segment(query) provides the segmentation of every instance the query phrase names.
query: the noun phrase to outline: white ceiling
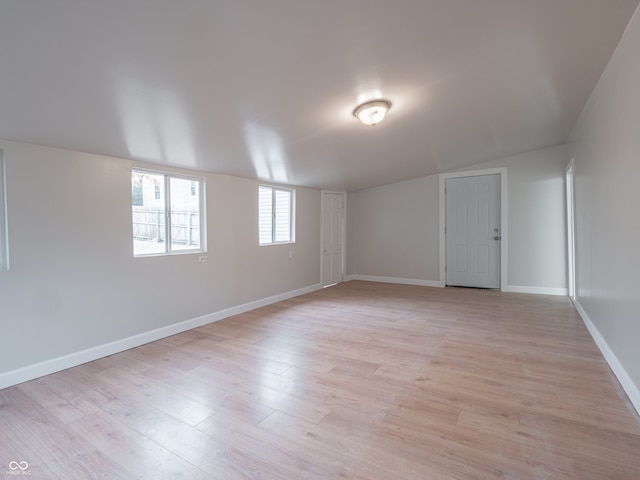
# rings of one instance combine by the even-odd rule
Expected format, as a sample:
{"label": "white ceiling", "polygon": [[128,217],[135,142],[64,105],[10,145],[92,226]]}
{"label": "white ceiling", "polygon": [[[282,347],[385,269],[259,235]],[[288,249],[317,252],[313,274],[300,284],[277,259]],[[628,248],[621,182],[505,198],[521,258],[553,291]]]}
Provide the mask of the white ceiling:
{"label": "white ceiling", "polygon": [[[637,6],[636,0],[180,0],[0,0],[0,138],[296,185],[352,190],[431,174],[564,142]],[[386,121],[375,127],[363,127],[350,113],[359,102],[381,96],[394,103]]]}

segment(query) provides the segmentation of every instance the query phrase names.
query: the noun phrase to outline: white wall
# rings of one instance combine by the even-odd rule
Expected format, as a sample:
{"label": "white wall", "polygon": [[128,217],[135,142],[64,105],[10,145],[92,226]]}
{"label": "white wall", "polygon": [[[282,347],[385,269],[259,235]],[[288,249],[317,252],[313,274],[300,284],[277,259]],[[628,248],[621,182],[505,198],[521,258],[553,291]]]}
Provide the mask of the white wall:
{"label": "white wall", "polygon": [[568,157],[575,157],[576,243],[576,293],[578,305],[582,315],[639,412],[640,407],[640,257],[638,245],[640,236],[640,188],[638,182],[640,175],[640,34],[640,14],[637,10],[611,60],[574,128],[568,144]]}
{"label": "white wall", "polygon": [[206,178],[208,263],[198,264],[198,254],[133,258],[131,215],[131,166],[159,168],[126,160],[4,141],[0,141],[6,161],[10,256],[11,270],[0,272],[0,320],[2,343],[0,350],[0,387],[11,378],[7,373],[26,368],[45,362],[199,317],[275,296],[320,287],[320,190],[297,188],[296,244],[258,247],[258,182],[234,177],[197,173]]}
{"label": "white wall", "polygon": [[[347,232],[349,236],[347,273],[351,275],[411,280],[411,283],[434,284],[439,281],[438,197],[438,176],[429,176],[417,179],[354,192],[349,195]],[[508,167],[508,203],[509,241],[508,286],[515,290],[566,293],[566,261],[564,179],[566,160],[566,149],[562,145],[476,165],[466,170],[499,167]]]}
{"label": "white wall", "polygon": [[347,266],[347,274],[369,276],[397,278],[412,280],[416,283],[423,281],[437,282],[439,275],[438,242],[438,176],[429,176],[416,179],[358,191],[349,194],[347,205],[347,233],[348,237]]}
{"label": "white wall", "polygon": [[503,159],[477,164],[472,169],[508,167],[508,286],[515,290],[544,292],[566,294],[567,284],[565,175],[567,162],[565,145],[559,145],[554,147],[539,149]]}

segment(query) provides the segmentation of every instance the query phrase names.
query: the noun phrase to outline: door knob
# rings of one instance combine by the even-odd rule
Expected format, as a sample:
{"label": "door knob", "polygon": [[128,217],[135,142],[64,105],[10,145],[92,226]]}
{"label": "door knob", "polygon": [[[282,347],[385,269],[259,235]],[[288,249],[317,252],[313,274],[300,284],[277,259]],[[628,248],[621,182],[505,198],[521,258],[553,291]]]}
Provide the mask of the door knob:
{"label": "door knob", "polygon": [[496,236],[493,237],[493,240],[500,240],[501,238],[501,237],[496,235]]}

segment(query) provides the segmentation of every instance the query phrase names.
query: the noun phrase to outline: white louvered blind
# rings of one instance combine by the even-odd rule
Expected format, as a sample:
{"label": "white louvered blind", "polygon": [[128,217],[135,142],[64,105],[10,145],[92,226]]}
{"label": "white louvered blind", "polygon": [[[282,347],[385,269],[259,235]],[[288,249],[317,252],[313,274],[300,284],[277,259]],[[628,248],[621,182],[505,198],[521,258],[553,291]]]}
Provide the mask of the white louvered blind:
{"label": "white louvered blind", "polygon": [[272,209],[273,201],[273,195],[272,188],[261,186],[259,188],[259,244],[267,244],[272,243],[273,239],[272,232],[273,208]]}
{"label": "white louvered blind", "polygon": [[259,186],[259,243],[263,245],[277,243],[285,243],[292,242],[292,200],[293,196],[291,190],[264,186]]}
{"label": "white louvered blind", "polygon": [[274,242],[291,242],[291,192],[286,190],[278,190],[274,190],[275,197],[274,220]]}

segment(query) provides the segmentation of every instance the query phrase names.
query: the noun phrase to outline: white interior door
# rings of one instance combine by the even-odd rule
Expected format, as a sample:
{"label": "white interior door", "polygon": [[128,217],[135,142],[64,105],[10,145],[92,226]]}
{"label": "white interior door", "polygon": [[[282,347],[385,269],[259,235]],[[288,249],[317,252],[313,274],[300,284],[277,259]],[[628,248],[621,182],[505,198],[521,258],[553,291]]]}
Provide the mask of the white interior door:
{"label": "white interior door", "polygon": [[500,247],[501,243],[500,208],[500,174],[475,176],[446,179],[445,195],[446,285],[486,288],[500,288]]}
{"label": "white interior door", "polygon": [[344,237],[345,201],[345,193],[322,192],[322,285],[325,286],[341,282],[344,275]]}

